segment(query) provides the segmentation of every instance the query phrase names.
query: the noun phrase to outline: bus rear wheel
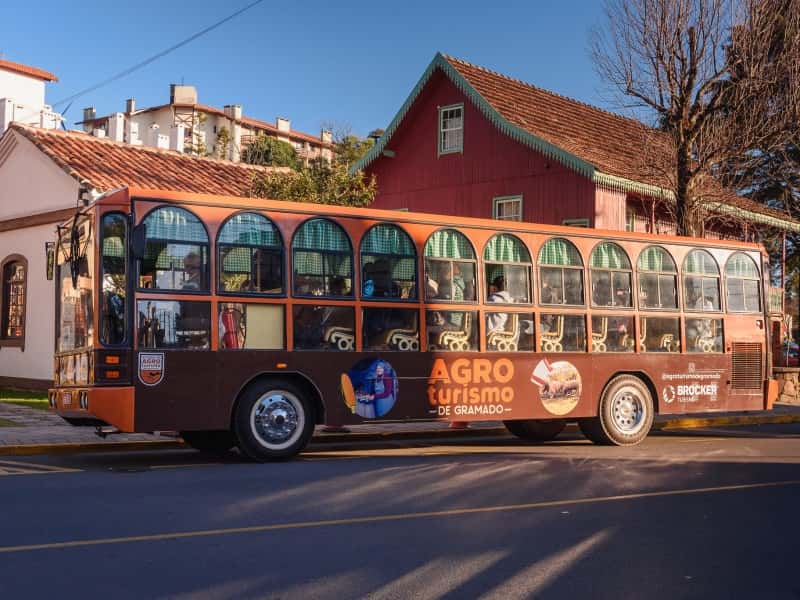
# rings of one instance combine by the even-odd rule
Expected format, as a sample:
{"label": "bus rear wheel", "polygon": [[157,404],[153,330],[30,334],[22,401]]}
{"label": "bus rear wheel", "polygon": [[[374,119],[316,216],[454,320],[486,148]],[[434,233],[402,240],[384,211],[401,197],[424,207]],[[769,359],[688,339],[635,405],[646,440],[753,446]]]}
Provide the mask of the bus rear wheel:
{"label": "bus rear wheel", "polygon": [[180,434],[186,444],[192,448],[199,451],[217,454],[222,454],[232,449],[236,444],[236,438],[231,431],[220,430],[218,431],[190,431],[180,432]]}
{"label": "bus rear wheel", "polygon": [[241,451],[250,458],[257,461],[279,460],[289,458],[300,452],[307,444],[313,433],[315,421],[313,409],[302,391],[291,382],[279,379],[272,379],[255,384],[246,390],[238,403],[234,417],[234,429]]}
{"label": "bus rear wheel", "polygon": [[511,434],[524,440],[537,441],[549,441],[555,439],[564,429],[566,425],[566,421],[558,419],[552,420],[514,420],[504,421],[505,426]]}
{"label": "bus rear wheel", "polygon": [[641,443],[649,433],[654,419],[654,403],[649,389],[640,378],[630,375],[619,375],[608,383],[601,398],[597,417],[580,419],[578,423],[583,434],[594,443],[608,445],[628,446]]}

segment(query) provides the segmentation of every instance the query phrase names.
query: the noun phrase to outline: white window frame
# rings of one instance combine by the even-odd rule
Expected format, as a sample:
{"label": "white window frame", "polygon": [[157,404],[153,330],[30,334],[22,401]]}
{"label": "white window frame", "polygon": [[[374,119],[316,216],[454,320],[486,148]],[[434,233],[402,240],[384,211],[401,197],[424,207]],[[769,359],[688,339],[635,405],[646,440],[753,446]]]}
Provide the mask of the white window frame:
{"label": "white window frame", "polygon": [[[437,141],[438,156],[457,153],[463,153],[464,125],[464,103],[458,103],[438,107],[438,114]],[[461,114],[461,124],[460,128],[451,128],[445,131],[443,128],[443,121],[445,112],[451,110],[459,109]],[[447,132],[457,131],[460,129],[461,133],[461,138],[460,143],[457,148],[443,149],[444,134]]]}
{"label": "white window frame", "polygon": [[562,221],[562,225],[567,226],[589,228],[590,226],[590,218],[572,218],[570,219],[565,219]]}
{"label": "white window frame", "polygon": [[[509,221],[522,221],[523,211],[523,195],[518,195],[502,196],[493,198],[492,215],[493,219]],[[499,206],[509,203],[507,204],[518,203],[518,212],[512,212],[512,217],[499,217]]]}

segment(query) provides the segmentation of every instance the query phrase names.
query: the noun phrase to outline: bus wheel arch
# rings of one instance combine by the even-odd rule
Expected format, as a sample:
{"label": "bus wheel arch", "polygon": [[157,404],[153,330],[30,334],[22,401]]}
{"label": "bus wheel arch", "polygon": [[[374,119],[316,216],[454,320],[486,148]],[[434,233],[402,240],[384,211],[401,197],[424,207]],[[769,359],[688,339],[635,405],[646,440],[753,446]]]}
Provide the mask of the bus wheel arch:
{"label": "bus wheel arch", "polygon": [[652,382],[646,375],[640,372],[616,372],[607,382],[600,396],[596,416],[577,420],[583,435],[595,443],[607,445],[635,445],[643,441],[651,429],[657,409],[657,399]]}
{"label": "bus wheel arch", "polygon": [[325,421],[325,409],[321,392],[311,379],[299,372],[295,371],[290,372],[276,371],[265,371],[257,374],[250,378],[240,389],[231,407],[230,414],[230,421],[231,427],[233,427],[237,406],[248,390],[267,381],[277,379],[284,381],[290,381],[303,390],[314,410],[314,420],[315,424],[323,424]]}

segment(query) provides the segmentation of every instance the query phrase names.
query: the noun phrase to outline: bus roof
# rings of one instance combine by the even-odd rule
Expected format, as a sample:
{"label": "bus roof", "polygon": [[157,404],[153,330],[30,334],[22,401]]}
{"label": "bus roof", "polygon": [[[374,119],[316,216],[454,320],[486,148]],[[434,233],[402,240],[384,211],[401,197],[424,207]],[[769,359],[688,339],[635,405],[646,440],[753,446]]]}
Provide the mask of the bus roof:
{"label": "bus roof", "polygon": [[242,197],[208,194],[203,194],[137,187],[126,187],[108,192],[96,200],[97,205],[116,204],[133,199],[173,202],[198,207],[216,207],[306,214],[312,216],[347,217],[392,222],[400,221],[441,226],[487,229],[510,232],[534,233],[572,237],[610,238],[644,242],[745,249],[765,253],[763,245],[758,243],[645,233],[520,222],[502,221],[486,218],[464,217],[405,211],[353,207],[267,199],[254,197]]}

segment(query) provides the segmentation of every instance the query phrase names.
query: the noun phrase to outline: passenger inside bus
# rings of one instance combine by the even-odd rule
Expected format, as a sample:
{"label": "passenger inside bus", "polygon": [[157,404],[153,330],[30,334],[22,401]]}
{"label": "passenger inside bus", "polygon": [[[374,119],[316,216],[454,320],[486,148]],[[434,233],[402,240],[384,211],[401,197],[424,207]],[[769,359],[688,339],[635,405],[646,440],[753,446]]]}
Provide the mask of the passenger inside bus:
{"label": "passenger inside bus", "polygon": [[[490,293],[488,300],[490,302],[509,303],[514,302],[506,288],[506,284],[505,277],[501,275],[494,278],[489,287]],[[508,313],[500,312],[487,313],[487,333],[490,334],[496,332],[505,330],[506,324],[509,319]]]}
{"label": "passenger inside bus", "polygon": [[202,262],[201,258],[197,253],[191,252],[184,257],[184,279],[180,289],[191,290],[199,290],[204,289]]}

